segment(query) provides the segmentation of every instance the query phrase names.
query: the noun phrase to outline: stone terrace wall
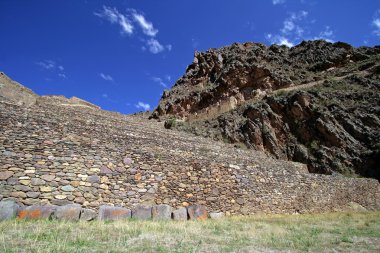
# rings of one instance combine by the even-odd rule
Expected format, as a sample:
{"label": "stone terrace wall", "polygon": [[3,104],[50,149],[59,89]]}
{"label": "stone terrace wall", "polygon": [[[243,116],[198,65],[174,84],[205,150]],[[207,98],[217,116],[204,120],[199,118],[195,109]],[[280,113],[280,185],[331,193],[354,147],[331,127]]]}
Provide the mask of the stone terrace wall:
{"label": "stone terrace wall", "polygon": [[41,103],[27,108],[0,102],[0,199],[12,198],[25,205],[41,204],[63,205],[76,203],[85,208],[97,209],[100,205],[107,204],[131,208],[139,204],[168,204],[176,208],[196,204],[206,205],[210,212],[223,212],[229,214],[248,214],[260,212],[280,213],[311,212],[320,212],[344,210],[354,202],[370,210],[380,210],[380,185],[378,181],[370,179],[360,179],[311,174],[292,163],[272,159],[259,152],[237,149],[232,146],[165,129],[156,122],[150,122],[137,117],[125,116],[89,108],[74,108]]}

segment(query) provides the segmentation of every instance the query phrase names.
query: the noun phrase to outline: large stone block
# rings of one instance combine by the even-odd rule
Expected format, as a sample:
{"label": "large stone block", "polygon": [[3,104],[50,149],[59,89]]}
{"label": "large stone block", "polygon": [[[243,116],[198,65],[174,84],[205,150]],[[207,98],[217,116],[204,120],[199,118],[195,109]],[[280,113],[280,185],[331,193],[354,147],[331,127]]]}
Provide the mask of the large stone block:
{"label": "large stone block", "polygon": [[0,221],[3,220],[5,220],[15,218],[20,207],[14,200],[2,200],[4,201],[0,201]]}
{"label": "large stone block", "polygon": [[177,209],[172,212],[172,216],[174,220],[187,220],[188,216],[187,209],[184,207],[180,207],[182,208]]}
{"label": "large stone block", "polygon": [[131,210],[126,208],[102,205],[101,207],[100,205],[99,211],[98,220],[107,220],[112,221],[124,219],[131,218],[131,214],[132,214]]}
{"label": "large stone block", "polygon": [[224,217],[224,213],[222,212],[213,212],[209,213],[210,218],[213,219],[220,219]]}
{"label": "large stone block", "polygon": [[23,208],[19,209],[17,216],[20,219],[50,219],[54,213],[57,207],[55,206],[30,206]]}
{"label": "large stone block", "polygon": [[132,218],[143,220],[148,220],[152,218],[152,207],[150,206],[139,205],[135,207],[132,212]]}
{"label": "large stone block", "polygon": [[188,209],[189,219],[194,220],[206,220],[208,217],[208,213],[206,207],[201,205],[191,205],[193,206],[189,206]]}
{"label": "large stone block", "polygon": [[160,205],[153,206],[152,211],[152,218],[155,220],[170,220],[171,218],[172,211],[172,207],[168,205],[164,204],[160,204]]}
{"label": "large stone block", "polygon": [[78,221],[80,217],[81,210],[81,206],[78,204],[68,204],[70,205],[61,206],[57,207],[57,208],[54,214],[54,217],[61,220],[70,221]]}
{"label": "large stone block", "polygon": [[91,209],[83,208],[81,211],[80,220],[85,221],[89,221],[94,220],[97,216],[97,215],[96,211]]}

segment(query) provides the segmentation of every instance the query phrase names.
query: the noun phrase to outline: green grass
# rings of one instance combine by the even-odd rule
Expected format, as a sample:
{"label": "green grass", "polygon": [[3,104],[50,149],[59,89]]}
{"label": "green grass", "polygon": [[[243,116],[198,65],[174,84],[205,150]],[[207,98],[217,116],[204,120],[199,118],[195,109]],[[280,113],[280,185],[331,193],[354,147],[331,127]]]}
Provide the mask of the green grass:
{"label": "green grass", "polygon": [[173,222],[144,221],[102,222],[76,223],[53,221],[20,221],[16,220],[0,222],[0,252],[161,252],[334,252],[380,252],[380,212],[370,212],[366,213],[341,213],[306,215],[259,215],[247,217],[231,217],[220,220],[208,220],[204,222]]}

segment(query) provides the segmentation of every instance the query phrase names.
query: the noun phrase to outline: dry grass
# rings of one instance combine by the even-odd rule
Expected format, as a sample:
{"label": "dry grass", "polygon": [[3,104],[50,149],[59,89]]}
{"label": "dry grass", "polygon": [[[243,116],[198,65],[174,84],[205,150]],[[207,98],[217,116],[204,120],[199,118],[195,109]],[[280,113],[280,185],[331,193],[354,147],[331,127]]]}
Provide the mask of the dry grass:
{"label": "dry grass", "polygon": [[184,222],[128,221],[108,223],[97,222],[83,223],[71,223],[55,221],[13,221],[0,222],[0,252],[161,252],[380,252],[380,212],[372,212],[368,213],[341,213],[310,215],[262,215],[247,217],[233,217],[220,220],[208,220],[204,222]]}

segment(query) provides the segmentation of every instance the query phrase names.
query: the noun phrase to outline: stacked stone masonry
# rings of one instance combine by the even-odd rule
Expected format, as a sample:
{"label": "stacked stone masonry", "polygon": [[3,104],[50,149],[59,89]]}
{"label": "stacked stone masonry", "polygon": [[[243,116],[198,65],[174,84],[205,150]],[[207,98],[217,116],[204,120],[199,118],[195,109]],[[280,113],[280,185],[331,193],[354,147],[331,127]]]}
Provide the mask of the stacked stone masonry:
{"label": "stacked stone masonry", "polygon": [[[174,208],[173,217],[183,217],[187,207],[196,204],[206,207],[209,212],[231,214],[276,213],[303,213],[347,210],[354,202],[369,210],[380,210],[380,185],[377,180],[361,178],[348,178],[337,175],[329,175],[310,174],[303,165],[272,159],[263,153],[251,150],[238,149],[229,144],[215,142],[185,133],[165,129],[159,122],[150,121],[138,116],[128,116],[89,107],[77,107],[55,104],[49,100],[36,103],[28,108],[7,102],[0,102],[0,200],[12,199],[25,206],[41,205],[46,206],[62,206],[73,205],[73,217],[85,217],[90,220],[103,204],[133,210],[138,206],[166,204]],[[120,209],[120,215],[133,217],[133,213],[124,212]],[[196,214],[203,210],[191,210]],[[44,212],[52,212],[48,207]]]}

